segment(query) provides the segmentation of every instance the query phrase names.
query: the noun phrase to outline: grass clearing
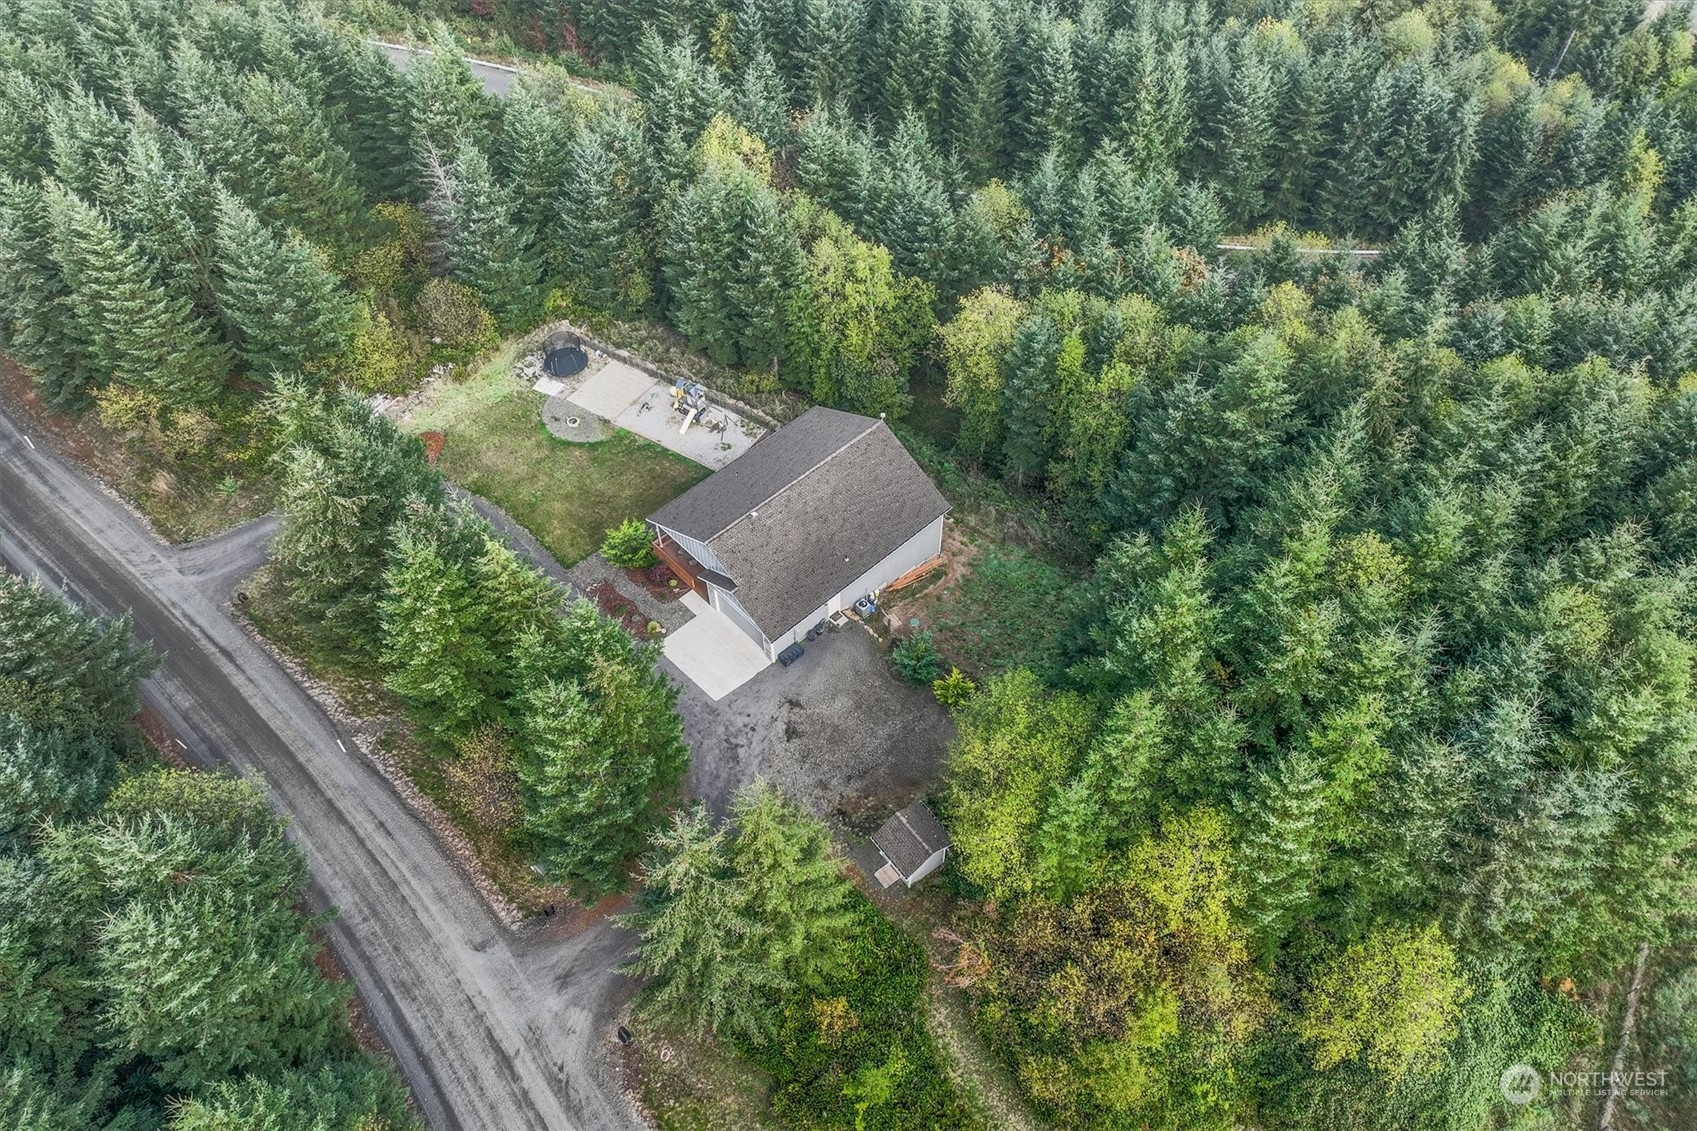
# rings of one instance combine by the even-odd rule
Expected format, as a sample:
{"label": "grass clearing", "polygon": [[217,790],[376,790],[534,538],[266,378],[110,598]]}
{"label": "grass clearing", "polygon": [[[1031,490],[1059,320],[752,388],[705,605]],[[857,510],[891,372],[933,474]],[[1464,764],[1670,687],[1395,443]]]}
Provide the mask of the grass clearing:
{"label": "grass clearing", "polygon": [[517,357],[517,346],[509,343],[462,382],[437,381],[406,417],[404,427],[411,432],[440,431],[446,437],[438,466],[451,480],[495,503],[534,534],[561,563],[569,566],[596,551],[608,530],[628,518],[643,517],[708,475],[710,470],[644,439],[619,429],[609,438],[589,445],[563,441],[548,433],[539,416],[543,395],[521,387],[508,376]]}
{"label": "grass clearing", "polygon": [[1066,627],[1077,582],[1065,569],[1013,543],[1001,542],[951,522],[946,526],[943,550],[947,565],[937,576],[929,577],[894,595],[886,609],[906,631],[912,617],[935,634],[934,642],[946,665],[955,665],[976,679],[1023,667],[1046,672],[1057,664],[1057,642]]}

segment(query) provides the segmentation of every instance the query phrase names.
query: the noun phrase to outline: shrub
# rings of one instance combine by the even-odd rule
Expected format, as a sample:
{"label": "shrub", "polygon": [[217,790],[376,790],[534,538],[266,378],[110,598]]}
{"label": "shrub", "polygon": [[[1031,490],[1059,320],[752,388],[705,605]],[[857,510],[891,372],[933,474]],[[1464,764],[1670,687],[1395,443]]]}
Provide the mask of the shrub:
{"label": "shrub", "polygon": [[620,568],[645,569],[654,565],[657,560],[652,548],[652,537],[645,523],[639,519],[632,518],[625,521],[608,533],[601,546],[601,554],[611,564]]}
{"label": "shrub", "polygon": [[890,654],[891,663],[899,675],[909,683],[918,686],[937,680],[941,666],[941,659],[934,646],[932,633],[927,631],[914,634],[897,642]]}
{"label": "shrub", "polygon": [[951,667],[948,675],[933,681],[932,685],[935,696],[941,705],[951,710],[963,705],[976,690],[975,682],[963,674],[958,667]]}
{"label": "shrub", "polygon": [[433,278],[421,289],[414,311],[422,331],[446,353],[468,355],[496,341],[496,323],[476,290],[447,279]]}

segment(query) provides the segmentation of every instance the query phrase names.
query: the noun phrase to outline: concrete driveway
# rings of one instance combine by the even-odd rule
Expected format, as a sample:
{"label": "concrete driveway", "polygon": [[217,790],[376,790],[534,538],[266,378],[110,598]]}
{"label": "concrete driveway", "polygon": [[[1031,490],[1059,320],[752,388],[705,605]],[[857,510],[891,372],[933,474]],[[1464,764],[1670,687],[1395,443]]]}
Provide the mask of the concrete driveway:
{"label": "concrete driveway", "polygon": [[719,702],[772,664],[765,651],[739,627],[693,592],[688,592],[680,601],[695,614],[693,619],[667,636],[663,645],[663,654],[710,701]]}
{"label": "concrete driveway", "polygon": [[665,661],[662,665],[681,687],[679,707],[693,758],[684,792],[703,798],[715,812],[724,812],[737,788],[762,775],[798,804],[846,832],[865,836],[898,808],[930,791],[940,780],[953,725],[928,688],[914,688],[896,679],[880,646],[862,627],[851,624],[807,645],[805,656],[788,668],[773,664],[721,699],[714,700]]}

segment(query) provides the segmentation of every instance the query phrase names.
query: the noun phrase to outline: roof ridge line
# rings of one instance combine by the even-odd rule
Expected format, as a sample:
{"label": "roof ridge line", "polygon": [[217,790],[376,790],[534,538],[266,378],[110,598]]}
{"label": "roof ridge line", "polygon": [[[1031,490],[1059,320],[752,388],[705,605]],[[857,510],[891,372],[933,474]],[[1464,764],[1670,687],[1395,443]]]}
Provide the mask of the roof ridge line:
{"label": "roof ridge line", "polygon": [[709,545],[742,523],[759,509],[767,506],[774,500],[807,478],[882,425],[888,426],[883,418],[872,420],[870,426],[850,438],[820,461],[748,510],[703,542]]}

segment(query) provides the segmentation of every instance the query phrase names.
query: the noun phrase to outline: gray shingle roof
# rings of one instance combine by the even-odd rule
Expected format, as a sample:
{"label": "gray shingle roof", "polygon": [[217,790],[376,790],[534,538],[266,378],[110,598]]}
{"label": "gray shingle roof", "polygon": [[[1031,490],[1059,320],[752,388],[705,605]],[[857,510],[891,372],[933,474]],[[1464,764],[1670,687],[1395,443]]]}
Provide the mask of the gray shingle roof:
{"label": "gray shingle roof", "polygon": [[872,837],[873,842],[905,879],[913,874],[939,849],[948,847],[950,842],[946,832],[925,802],[915,802],[891,817]]}
{"label": "gray shingle roof", "polygon": [[825,408],[815,408],[758,443],[731,464],[653,514],[652,521],[708,544],[736,584],[735,596],[770,639],[784,634],[950,509],[939,491],[882,421]]}
{"label": "gray shingle roof", "polygon": [[878,420],[823,407],[814,407],[789,424],[765,436],[732,463],[653,513],[651,520],[698,541],[707,542],[855,440],[882,423]]}

